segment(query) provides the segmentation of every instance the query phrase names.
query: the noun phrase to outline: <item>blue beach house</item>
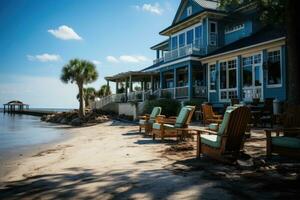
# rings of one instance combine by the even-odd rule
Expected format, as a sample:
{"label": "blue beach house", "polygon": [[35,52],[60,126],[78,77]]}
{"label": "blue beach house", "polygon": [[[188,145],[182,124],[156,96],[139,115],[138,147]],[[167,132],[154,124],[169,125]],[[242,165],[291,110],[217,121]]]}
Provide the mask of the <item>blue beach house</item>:
{"label": "blue beach house", "polygon": [[[168,39],[151,47],[157,53],[152,65],[138,71],[132,71],[106,77],[107,82],[116,82],[116,91],[125,101],[138,98],[142,101],[151,93],[160,97],[167,94],[176,99],[183,100],[202,98],[216,104],[229,103],[233,97],[246,102],[252,101],[253,98],[276,98],[283,102],[286,98],[286,67],[287,63],[285,32],[283,28],[264,26],[257,17],[256,4],[241,5],[238,9],[228,10],[220,9],[218,1],[208,0],[182,0],[173,20],[170,26],[158,33]],[[139,91],[134,91],[132,86],[133,82],[141,82],[141,87]]]}

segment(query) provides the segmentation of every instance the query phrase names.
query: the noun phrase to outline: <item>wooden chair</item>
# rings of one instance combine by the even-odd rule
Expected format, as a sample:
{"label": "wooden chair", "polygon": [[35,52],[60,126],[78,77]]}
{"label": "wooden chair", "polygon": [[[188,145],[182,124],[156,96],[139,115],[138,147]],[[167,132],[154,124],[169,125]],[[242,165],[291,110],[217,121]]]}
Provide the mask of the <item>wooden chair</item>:
{"label": "wooden chair", "polygon": [[[266,130],[265,129],[267,138],[266,142],[267,150],[267,157],[271,157],[273,153],[277,153],[277,154],[285,156],[290,157],[300,158],[300,106],[289,106],[286,110],[286,111],[283,115],[283,127],[285,128],[277,129],[272,129]],[[274,132],[276,136],[272,136],[272,132]]]}
{"label": "wooden chair", "polygon": [[162,108],[160,107],[154,107],[152,110],[151,114],[149,115],[150,114],[146,114],[143,116],[139,116],[139,131],[140,133],[143,127],[145,130],[145,134],[146,134],[150,133],[152,129],[152,125],[155,121],[156,117],[161,114],[161,112]]}
{"label": "wooden chair", "polygon": [[266,124],[270,124],[271,128],[273,128],[274,121],[273,108],[273,102],[274,98],[266,98],[264,101],[264,107],[262,108],[261,115],[259,121],[262,127],[266,127]]}
{"label": "wooden chair", "polygon": [[[236,160],[239,154],[242,147],[246,129],[251,116],[251,113],[249,108],[245,106],[238,107],[228,107],[224,115],[224,118],[218,130],[219,131],[213,131],[206,129],[200,130],[201,135],[200,135],[197,147],[197,151],[200,155],[200,153],[205,154],[215,159],[222,161],[231,162]],[[203,133],[209,133],[207,134]]]}
{"label": "wooden chair", "polygon": [[176,117],[175,123],[172,124],[173,121],[174,123],[174,119],[169,119],[164,116],[158,116],[156,120],[156,124],[155,122],[152,127],[152,133],[153,139],[154,141],[156,137],[160,137],[162,141],[166,137],[178,137],[178,128],[187,128],[191,121],[193,114],[195,110],[195,106],[184,106],[181,110],[177,118]]}
{"label": "wooden chair", "polygon": [[206,124],[215,123],[220,124],[222,121],[222,115],[218,115],[214,113],[212,106],[208,104],[202,104],[203,121],[203,124],[206,125]]}

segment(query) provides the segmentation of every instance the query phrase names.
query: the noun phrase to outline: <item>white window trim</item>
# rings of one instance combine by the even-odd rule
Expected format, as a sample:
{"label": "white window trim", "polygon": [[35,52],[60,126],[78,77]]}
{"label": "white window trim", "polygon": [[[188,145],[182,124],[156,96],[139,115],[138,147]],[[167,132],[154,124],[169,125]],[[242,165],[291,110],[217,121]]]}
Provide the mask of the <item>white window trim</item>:
{"label": "white window trim", "polygon": [[[239,92],[238,90],[239,86],[238,77],[239,76],[238,71],[238,57],[232,57],[234,58],[229,58],[222,60],[221,59],[218,63],[219,74],[218,72],[219,86],[219,102],[230,102],[231,99],[228,98],[228,94],[226,99],[222,99],[221,96],[221,92],[224,92],[237,91],[237,96],[239,96]],[[223,62],[226,62],[226,79],[229,80],[228,65],[228,61],[232,61],[230,60],[236,60],[236,86],[235,88],[231,88],[221,89],[220,85],[221,83],[220,77],[221,75],[221,71],[220,69],[221,65],[219,65]],[[229,83],[227,80],[227,86],[225,87],[228,87],[228,83]]]}
{"label": "white window trim", "polygon": [[243,29],[245,28],[245,24],[244,23],[240,24],[235,26],[234,25],[232,29],[234,30],[228,30],[226,27],[225,30],[225,34],[229,34]]}
{"label": "white window trim", "polygon": [[[215,21],[208,21],[208,35],[207,33],[208,37],[208,45],[214,46],[218,46],[218,25],[217,27],[218,23]],[[212,24],[215,24],[215,27],[216,31],[214,32],[213,33],[217,35],[216,39],[216,43],[214,44],[209,43],[211,42],[210,34],[212,33],[210,29],[211,29],[210,25]]]}
{"label": "white window trim", "polygon": [[[208,92],[211,93],[215,93],[216,91],[216,89],[212,90],[210,88],[210,80],[211,82],[210,75],[210,69],[212,65],[215,65],[215,70],[217,70],[217,63],[215,62],[213,63],[211,63],[207,64],[208,68],[208,76],[207,74],[208,80]],[[215,87],[217,86],[216,84]]]}
{"label": "white window trim", "polygon": [[281,83],[279,84],[268,84],[268,70],[267,68],[266,79],[266,88],[278,88],[282,87],[283,77],[282,78],[283,71],[282,73],[283,68],[282,57],[282,51],[280,47],[278,48],[268,49],[267,52],[267,58],[266,63],[268,60],[268,53],[271,52],[275,51],[279,51],[280,55],[280,69]]}
{"label": "white window trim", "polygon": [[[187,44],[187,32],[191,30],[193,30],[193,41],[195,41],[195,39],[196,27],[201,26],[202,26],[202,37],[200,39],[202,45],[203,43],[203,25],[200,21],[200,23],[195,24],[192,26],[182,30],[173,35],[169,36],[171,37],[171,44],[172,42],[172,38],[177,36],[177,40],[178,44],[176,49],[180,48],[179,47],[179,34],[180,36],[183,32],[185,35],[185,42],[184,46],[188,45]],[[171,46],[172,47],[172,43]],[[171,49],[172,52],[172,48]]]}
{"label": "white window trim", "polygon": [[192,6],[188,6],[190,7],[187,7],[187,15],[188,17],[192,15]]}
{"label": "white window trim", "polygon": [[[261,99],[264,99],[264,77],[263,72],[264,74],[263,65],[263,51],[258,51],[260,52],[257,52],[249,54],[245,54],[241,56],[241,70],[242,74],[241,76],[242,92],[245,92],[242,90],[247,89],[261,89]],[[256,64],[252,63],[252,79],[253,77],[254,70],[253,70],[255,66],[260,66],[261,68],[261,72],[260,77],[262,84],[261,86],[255,86],[254,83],[254,78],[252,81],[252,86],[248,87],[244,87],[243,82],[243,66],[244,68],[243,62],[243,58],[252,57],[255,55],[257,55],[260,54],[261,56],[261,62],[258,64]],[[243,100],[245,100],[244,97]]]}

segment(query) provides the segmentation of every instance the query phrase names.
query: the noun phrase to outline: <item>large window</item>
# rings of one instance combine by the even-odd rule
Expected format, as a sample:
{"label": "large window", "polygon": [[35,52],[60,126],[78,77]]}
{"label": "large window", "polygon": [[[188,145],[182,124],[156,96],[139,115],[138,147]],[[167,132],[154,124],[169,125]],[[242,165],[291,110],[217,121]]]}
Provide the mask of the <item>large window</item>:
{"label": "large window", "polygon": [[209,45],[214,46],[218,45],[217,44],[217,23],[215,22],[209,22]]}
{"label": "large window", "polygon": [[195,29],[195,44],[200,46],[201,45],[202,37],[202,26],[197,26]]}
{"label": "large window", "polygon": [[223,100],[229,100],[232,98],[236,98],[237,96],[237,66],[236,59],[235,59],[227,61],[221,62],[220,63],[220,99]]}
{"label": "large window", "polygon": [[173,36],[175,37],[172,37],[171,44],[171,49],[173,50],[177,48],[178,46],[178,41],[177,36]]}
{"label": "large window", "polygon": [[216,65],[214,64],[210,65],[209,66],[209,90],[211,91],[215,91],[216,89]]}
{"label": "large window", "polygon": [[269,86],[273,86],[280,85],[282,81],[281,72],[280,54],[280,50],[276,50],[278,51],[274,51],[268,52],[268,75],[267,82]]}

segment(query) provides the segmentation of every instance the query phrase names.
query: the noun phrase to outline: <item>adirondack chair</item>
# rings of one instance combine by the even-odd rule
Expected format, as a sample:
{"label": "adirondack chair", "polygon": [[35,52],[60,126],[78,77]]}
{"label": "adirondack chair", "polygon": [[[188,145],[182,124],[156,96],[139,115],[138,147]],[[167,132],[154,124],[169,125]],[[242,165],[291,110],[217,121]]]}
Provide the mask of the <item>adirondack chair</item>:
{"label": "adirondack chair", "polygon": [[214,131],[207,129],[200,129],[200,136],[197,147],[197,151],[200,155],[200,153],[205,154],[215,159],[222,161],[231,162],[236,160],[240,152],[242,145],[243,147],[243,142],[248,123],[250,119],[251,115],[250,109],[245,106],[241,106],[237,107],[233,106],[234,107],[228,107],[224,115],[224,118],[218,130],[219,131]]}
{"label": "adirondack chair", "polygon": [[157,116],[161,114],[161,112],[162,108],[160,107],[154,107],[152,110],[151,115],[147,114],[143,116],[139,116],[139,131],[140,133],[143,127],[145,130],[145,134],[146,134],[150,133],[152,128],[152,124],[154,123]]}
{"label": "adirondack chair", "polygon": [[202,104],[203,121],[203,124],[206,125],[206,124],[215,123],[220,124],[222,121],[222,115],[218,115],[214,113],[212,106],[208,104]]}
{"label": "adirondack chair", "polygon": [[152,133],[153,139],[154,141],[156,137],[160,137],[162,141],[163,141],[165,137],[178,137],[178,128],[187,128],[191,121],[193,114],[195,110],[195,106],[184,106],[181,110],[177,118],[176,119],[175,124],[171,124],[167,123],[171,120],[164,117],[166,116],[158,116],[156,120],[156,124],[155,122],[152,127]]}
{"label": "adirondack chair", "polygon": [[[278,129],[274,129],[264,130],[266,131],[267,141],[266,139],[267,147],[267,157],[271,157],[273,153],[276,153],[287,157],[291,157],[300,158],[300,106],[289,106],[291,107],[287,108],[287,112],[283,114],[283,125],[285,128]],[[272,136],[272,132],[274,132],[277,134],[274,136]]]}

